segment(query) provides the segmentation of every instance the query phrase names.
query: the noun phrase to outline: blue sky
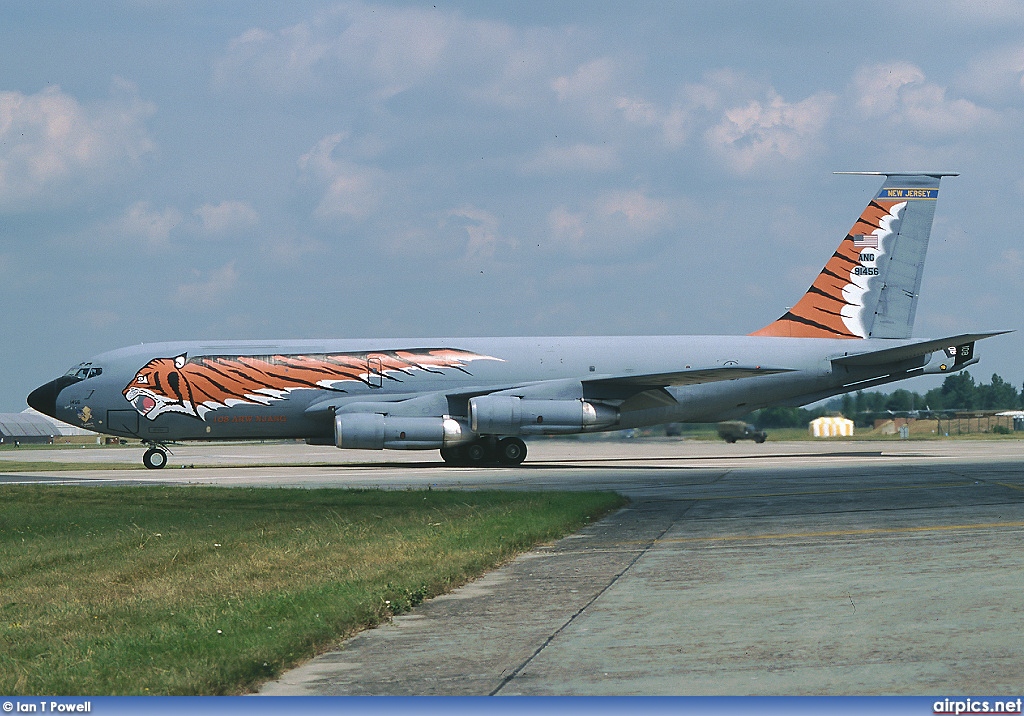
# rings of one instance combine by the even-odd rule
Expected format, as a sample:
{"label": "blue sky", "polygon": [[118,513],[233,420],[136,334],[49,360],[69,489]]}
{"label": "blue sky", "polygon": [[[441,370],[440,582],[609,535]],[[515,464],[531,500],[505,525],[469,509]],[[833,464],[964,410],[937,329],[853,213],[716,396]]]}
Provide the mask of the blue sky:
{"label": "blue sky", "polygon": [[[560,3],[556,2],[137,2],[5,2],[0,15],[0,298],[5,309],[0,354],[0,411],[21,410],[29,390],[91,355],[123,345],[169,339],[498,335],[747,333],[775,319],[803,293],[880,183],[875,178],[834,176],[834,170],[934,170],[962,172],[943,183],[914,334],[928,336],[1019,326],[1024,285],[1024,248],[1018,238],[1024,194],[1024,6],[1017,2]],[[1017,334],[984,342],[974,375],[987,381],[994,371],[1020,388],[1022,338]],[[903,385],[922,392],[935,384],[921,378]]]}

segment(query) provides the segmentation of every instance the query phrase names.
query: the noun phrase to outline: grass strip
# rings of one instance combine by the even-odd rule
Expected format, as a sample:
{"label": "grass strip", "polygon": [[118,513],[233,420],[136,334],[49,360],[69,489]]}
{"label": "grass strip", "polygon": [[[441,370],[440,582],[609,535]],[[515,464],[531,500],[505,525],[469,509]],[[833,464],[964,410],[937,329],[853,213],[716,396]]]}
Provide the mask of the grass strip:
{"label": "grass strip", "polygon": [[473,578],[538,543],[566,535],[624,503],[614,493],[404,491],[143,486],[125,487],[0,486],[0,693],[24,695],[240,694],[355,631],[370,627]]}
{"label": "grass strip", "polygon": [[112,462],[80,462],[26,461],[18,461],[2,459],[0,463],[0,474],[5,474],[27,472],[54,472],[104,470],[130,470],[145,469],[141,463]]}

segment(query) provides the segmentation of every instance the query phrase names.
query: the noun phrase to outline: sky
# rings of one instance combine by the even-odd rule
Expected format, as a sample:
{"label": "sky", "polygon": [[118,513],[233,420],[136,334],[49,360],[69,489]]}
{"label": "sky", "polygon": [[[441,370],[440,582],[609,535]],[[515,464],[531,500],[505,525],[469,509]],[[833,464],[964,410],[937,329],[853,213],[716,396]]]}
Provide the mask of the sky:
{"label": "sky", "polygon": [[[1024,193],[1024,3],[1004,1],[803,2],[323,2],[253,3],[234,0],[130,0],[86,3],[7,0],[0,13],[0,412],[20,411],[28,391],[101,351],[159,340],[749,333],[777,318],[802,295],[881,183],[877,177],[835,176],[834,171],[956,171],[961,176],[942,180],[914,336],[936,337],[990,329],[1021,329],[1024,247],[1019,239]],[[1023,336],[1017,333],[982,342],[972,374],[986,382],[995,373],[1021,388]],[[939,380],[921,377],[898,386],[924,392]]]}

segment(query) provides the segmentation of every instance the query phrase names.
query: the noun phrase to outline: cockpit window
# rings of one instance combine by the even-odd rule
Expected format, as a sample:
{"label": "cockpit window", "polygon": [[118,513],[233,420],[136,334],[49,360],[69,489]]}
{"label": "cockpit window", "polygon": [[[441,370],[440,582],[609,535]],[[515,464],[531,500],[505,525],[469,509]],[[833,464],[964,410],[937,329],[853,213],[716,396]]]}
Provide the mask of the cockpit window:
{"label": "cockpit window", "polygon": [[93,367],[91,363],[87,362],[88,363],[82,363],[69,369],[65,375],[68,376],[72,376],[80,380],[94,377],[102,374],[102,367]]}
{"label": "cockpit window", "polygon": [[83,368],[85,368],[90,364],[82,363],[69,369],[65,374],[67,376],[77,376]]}

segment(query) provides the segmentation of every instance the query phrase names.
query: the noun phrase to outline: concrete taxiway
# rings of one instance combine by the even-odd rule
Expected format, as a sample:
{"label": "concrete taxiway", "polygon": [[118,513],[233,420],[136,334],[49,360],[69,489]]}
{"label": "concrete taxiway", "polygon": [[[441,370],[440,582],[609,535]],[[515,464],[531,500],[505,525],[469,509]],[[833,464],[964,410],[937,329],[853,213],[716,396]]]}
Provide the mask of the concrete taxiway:
{"label": "concrete taxiway", "polygon": [[[301,446],[196,446],[179,451],[164,471],[102,471],[5,475],[0,453],[0,481],[114,484],[149,482],[236,485],[417,487],[616,490],[631,498],[630,506],[577,534],[529,553],[452,594],[431,600],[389,624],[357,636],[262,688],[264,694],[856,694],[1017,693],[1024,680],[1024,650],[1020,638],[1024,594],[1024,441],[725,444],[716,442],[533,442],[529,462],[515,469],[448,468],[427,454],[368,453],[376,462],[330,466],[350,454]],[[99,451],[79,451],[92,463]],[[248,462],[249,467],[215,467]],[[126,448],[121,459],[136,459]]]}

